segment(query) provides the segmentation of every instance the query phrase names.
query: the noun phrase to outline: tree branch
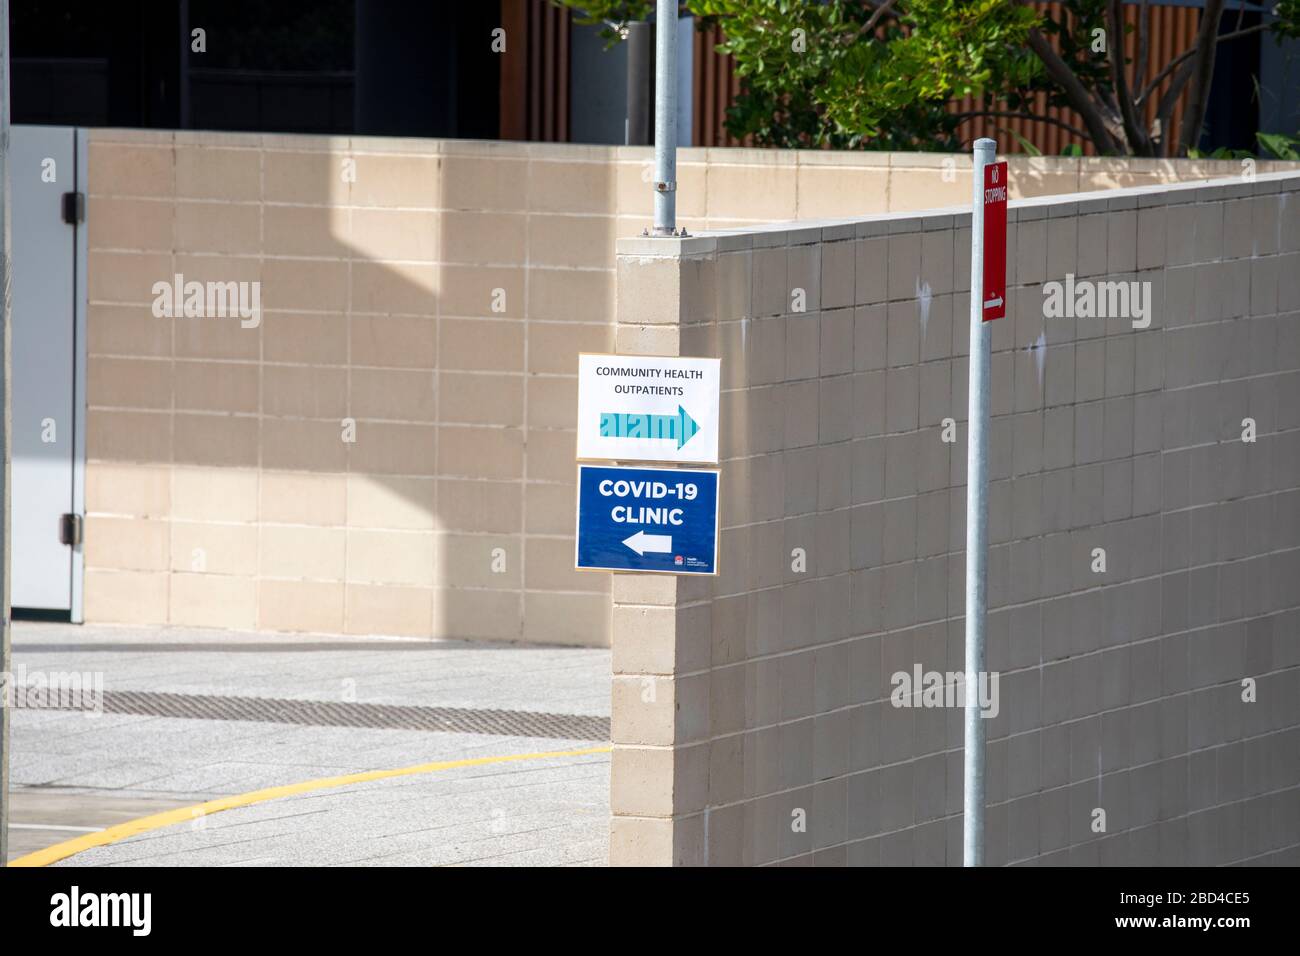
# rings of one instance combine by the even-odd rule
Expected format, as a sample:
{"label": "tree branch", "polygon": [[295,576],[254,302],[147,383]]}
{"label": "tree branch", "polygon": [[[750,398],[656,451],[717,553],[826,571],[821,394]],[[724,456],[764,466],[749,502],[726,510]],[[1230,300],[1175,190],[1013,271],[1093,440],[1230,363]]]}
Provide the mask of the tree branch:
{"label": "tree branch", "polygon": [[[1167,76],[1197,53],[1197,47],[1193,46],[1181,53],[1167,64],[1153,79],[1136,99],[1135,104],[1140,108],[1149,98],[1159,85]],[[1215,44],[1238,38],[1262,31],[1270,28],[1271,24],[1261,23],[1254,26],[1224,34],[1215,38]]]}
{"label": "tree branch", "polygon": [[1187,82],[1191,76],[1195,66],[1195,62],[1188,62],[1176,75],[1169,88],[1159,102],[1155,121],[1160,128],[1161,155],[1169,156],[1177,138],[1170,126],[1173,110]]}
{"label": "tree branch", "polygon": [[1120,109],[1112,89],[1099,88],[1093,91],[1093,96],[1100,100],[1104,115],[1112,126],[1119,126],[1122,122]]}
{"label": "tree branch", "polygon": [[1122,0],[1108,0],[1106,8],[1106,19],[1111,38],[1108,48],[1108,57],[1112,80],[1126,138],[1131,152],[1140,155],[1148,155],[1150,151],[1149,140],[1139,121],[1131,96],[1126,76],[1123,35],[1120,6]]}
{"label": "tree branch", "polygon": [[878,5],[868,0],[864,0],[864,4],[867,8],[872,10],[871,14],[863,25],[847,37],[847,42],[851,43],[864,35],[872,33],[881,19],[887,15],[897,18],[904,15],[905,11],[901,9],[893,9],[897,0],[884,0]]}
{"label": "tree branch", "polygon": [[1135,89],[1141,89],[1145,80],[1148,64],[1150,28],[1150,11],[1149,0],[1142,0],[1139,22],[1138,52],[1133,81]]}
{"label": "tree branch", "polygon": [[1029,30],[1028,44],[1043,63],[1051,79],[1061,88],[1071,105],[1081,116],[1089,132],[1089,137],[1100,154],[1117,152],[1116,144],[1108,129],[1101,110],[1070,67],[1051,46],[1049,42],[1035,26]]}
{"label": "tree branch", "polygon": [[968,119],[978,117],[1016,118],[1051,124],[1068,131],[1082,139],[1087,140],[1091,139],[1090,134],[1086,131],[1054,117],[1022,112],[991,110],[972,110],[951,115],[960,122]]}
{"label": "tree branch", "polygon": [[1206,0],[1197,37],[1195,63],[1188,106],[1180,133],[1180,148],[1183,152],[1194,146],[1199,140],[1206,112],[1213,73],[1218,31],[1224,8],[1224,0]]}
{"label": "tree branch", "polygon": [[876,8],[859,32],[860,35],[872,32],[882,17],[891,12],[891,8],[894,6],[895,0],[886,0],[880,6]]}

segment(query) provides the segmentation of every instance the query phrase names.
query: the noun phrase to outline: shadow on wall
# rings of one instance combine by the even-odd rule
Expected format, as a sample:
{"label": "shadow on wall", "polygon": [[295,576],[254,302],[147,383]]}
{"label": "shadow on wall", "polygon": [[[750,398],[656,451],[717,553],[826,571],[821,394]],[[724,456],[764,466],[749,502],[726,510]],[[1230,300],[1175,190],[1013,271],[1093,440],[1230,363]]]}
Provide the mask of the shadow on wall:
{"label": "shadow on wall", "polygon": [[[608,578],[572,571],[576,353],[609,350],[614,227],[613,165],[528,148],[406,140],[103,132],[91,136],[86,620],[599,644],[607,644]],[[260,302],[260,319],[216,314],[157,316],[177,275],[202,286],[205,314],[209,284],[239,283],[248,306]]]}
{"label": "shadow on wall", "polygon": [[[98,130],[90,135],[86,612],[88,620],[604,644],[609,623],[608,576],[573,572],[575,354],[613,349],[614,237],[639,233],[651,209],[649,150],[559,145]],[[879,213],[969,201],[969,156],[686,149],[680,152],[679,223],[692,232],[770,220]],[[1014,196],[1202,176],[1223,163],[1012,157]],[[153,317],[154,286],[178,275],[186,282],[245,283],[258,290],[263,321],[246,329],[234,316]],[[770,270],[754,277],[755,289],[779,281]]]}

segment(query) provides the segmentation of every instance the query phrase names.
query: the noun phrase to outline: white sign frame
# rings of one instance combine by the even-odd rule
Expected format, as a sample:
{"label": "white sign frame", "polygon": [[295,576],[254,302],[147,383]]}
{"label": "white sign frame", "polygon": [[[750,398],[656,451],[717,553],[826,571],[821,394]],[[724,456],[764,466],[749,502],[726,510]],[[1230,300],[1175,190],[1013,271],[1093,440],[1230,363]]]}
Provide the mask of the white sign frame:
{"label": "white sign frame", "polygon": [[[721,374],[719,358],[580,353],[576,459],[580,461],[605,461],[718,465],[719,459]],[[625,370],[629,374],[610,374],[615,370]]]}

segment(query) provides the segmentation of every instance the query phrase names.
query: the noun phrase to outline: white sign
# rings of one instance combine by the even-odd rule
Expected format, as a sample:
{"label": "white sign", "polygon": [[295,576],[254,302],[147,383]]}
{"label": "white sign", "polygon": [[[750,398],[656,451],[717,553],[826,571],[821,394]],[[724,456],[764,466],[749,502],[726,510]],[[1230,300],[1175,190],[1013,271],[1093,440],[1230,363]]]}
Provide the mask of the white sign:
{"label": "white sign", "polygon": [[663,462],[718,463],[720,359],[592,354],[579,355],[579,381],[577,458],[582,459]]}

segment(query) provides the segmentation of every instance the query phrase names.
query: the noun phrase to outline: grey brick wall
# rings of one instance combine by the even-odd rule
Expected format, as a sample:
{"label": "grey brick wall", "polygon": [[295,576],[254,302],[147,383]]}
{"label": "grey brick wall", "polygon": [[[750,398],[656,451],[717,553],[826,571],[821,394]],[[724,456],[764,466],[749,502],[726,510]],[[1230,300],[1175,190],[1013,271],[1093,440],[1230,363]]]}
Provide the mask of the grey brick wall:
{"label": "grey brick wall", "polygon": [[[988,723],[988,863],[1145,864],[1300,863],[1300,175],[1269,174],[1255,180],[1132,189],[1013,203],[1009,222],[1008,315],[993,325],[988,667],[999,674],[999,714]],[[614,719],[611,862],[701,864],[961,864],[961,709],[892,706],[895,672],[962,670],[969,216],[942,210],[837,223],[798,223],[684,239],[619,242],[619,292],[635,283],[640,309],[619,295],[619,351],[721,356],[724,381],[721,576],[708,582],[616,576],[613,589]],[[1150,283],[1151,325],[1136,329],[1131,318],[1045,317],[1044,282],[1082,280]],[[644,295],[679,305],[647,321]],[[1242,441],[1245,418],[1254,419],[1255,442]],[[1105,549],[1105,572],[1094,571],[1096,548]]]}

